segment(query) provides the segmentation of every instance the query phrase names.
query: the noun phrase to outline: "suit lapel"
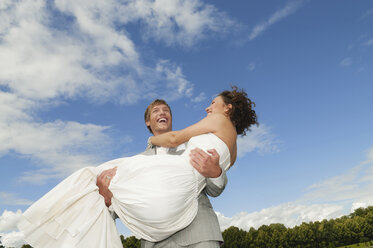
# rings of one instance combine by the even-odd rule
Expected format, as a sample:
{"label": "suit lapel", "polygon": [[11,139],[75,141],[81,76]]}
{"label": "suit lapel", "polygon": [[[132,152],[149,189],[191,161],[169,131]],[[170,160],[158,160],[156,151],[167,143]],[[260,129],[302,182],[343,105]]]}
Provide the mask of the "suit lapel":
{"label": "suit lapel", "polygon": [[[168,150],[167,154],[174,155],[181,155],[185,150],[186,146],[183,144],[178,147],[172,147]],[[142,153],[140,154],[145,155],[156,155],[157,153],[157,149],[154,145],[153,147],[149,147]]]}
{"label": "suit lapel", "polygon": [[141,154],[144,155],[155,155],[156,154],[156,150],[155,147],[149,147]]}
{"label": "suit lapel", "polygon": [[168,154],[173,155],[181,155],[185,150],[186,149],[178,150],[177,147],[171,147],[170,149],[169,147]]}

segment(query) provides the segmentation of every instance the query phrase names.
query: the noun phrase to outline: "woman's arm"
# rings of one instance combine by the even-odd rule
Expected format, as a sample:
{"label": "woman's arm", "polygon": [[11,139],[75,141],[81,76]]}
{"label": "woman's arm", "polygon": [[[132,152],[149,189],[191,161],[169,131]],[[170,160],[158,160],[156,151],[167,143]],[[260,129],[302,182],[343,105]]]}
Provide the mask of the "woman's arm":
{"label": "woman's arm", "polygon": [[230,121],[222,114],[213,114],[207,116],[198,122],[184,129],[177,131],[172,131],[159,135],[150,137],[150,142],[154,145],[165,147],[175,147],[189,140],[191,137],[207,133],[214,133],[218,130],[223,127],[225,122]]}

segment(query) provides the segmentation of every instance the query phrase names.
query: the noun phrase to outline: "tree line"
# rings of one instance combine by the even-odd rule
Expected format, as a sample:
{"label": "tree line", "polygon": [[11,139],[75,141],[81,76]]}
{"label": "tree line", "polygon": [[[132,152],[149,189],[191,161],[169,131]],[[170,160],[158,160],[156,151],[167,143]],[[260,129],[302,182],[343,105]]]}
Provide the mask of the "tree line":
{"label": "tree line", "polygon": [[232,226],[223,232],[224,243],[223,248],[235,248],[239,247],[246,248],[286,248],[290,247],[299,248],[330,248],[344,246],[361,242],[368,242],[372,243],[373,237],[373,206],[366,208],[359,208],[349,215],[334,219],[305,223],[289,229],[282,224],[277,224],[263,225],[257,229],[251,228],[247,231]]}
{"label": "tree line", "polygon": [[[365,208],[358,208],[351,214],[334,219],[304,223],[298,226],[287,228],[283,224],[277,223],[267,225],[263,225],[257,229],[251,227],[248,232],[237,227],[231,226],[222,233],[224,240],[223,248],[330,248],[344,246],[362,242],[370,242],[370,245],[373,245],[373,206]],[[121,240],[124,248],[140,248],[140,241],[133,236],[125,238],[121,234]],[[21,247],[24,248],[32,248],[28,244]]]}

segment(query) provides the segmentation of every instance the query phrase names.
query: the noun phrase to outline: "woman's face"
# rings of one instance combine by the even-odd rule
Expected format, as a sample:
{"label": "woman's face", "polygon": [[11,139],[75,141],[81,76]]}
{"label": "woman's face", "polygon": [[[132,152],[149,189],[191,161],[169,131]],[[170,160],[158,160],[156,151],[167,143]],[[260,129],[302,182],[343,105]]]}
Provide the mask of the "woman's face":
{"label": "woman's face", "polygon": [[218,97],[214,98],[209,107],[208,106],[205,110],[207,113],[207,115],[218,113],[220,113],[226,115],[227,115],[229,110],[231,107],[231,105],[226,105],[223,100],[222,96],[216,96]]}

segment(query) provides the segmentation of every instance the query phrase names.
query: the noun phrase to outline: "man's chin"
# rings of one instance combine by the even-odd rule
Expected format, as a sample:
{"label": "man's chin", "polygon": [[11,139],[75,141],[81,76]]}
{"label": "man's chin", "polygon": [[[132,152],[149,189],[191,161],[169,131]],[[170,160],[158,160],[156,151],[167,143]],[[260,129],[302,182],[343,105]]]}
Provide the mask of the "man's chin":
{"label": "man's chin", "polygon": [[155,129],[158,131],[163,132],[167,132],[171,130],[171,127],[167,125],[158,125]]}
{"label": "man's chin", "polygon": [[157,128],[157,132],[162,133],[168,132],[172,130],[172,128],[168,126],[162,126]]}

